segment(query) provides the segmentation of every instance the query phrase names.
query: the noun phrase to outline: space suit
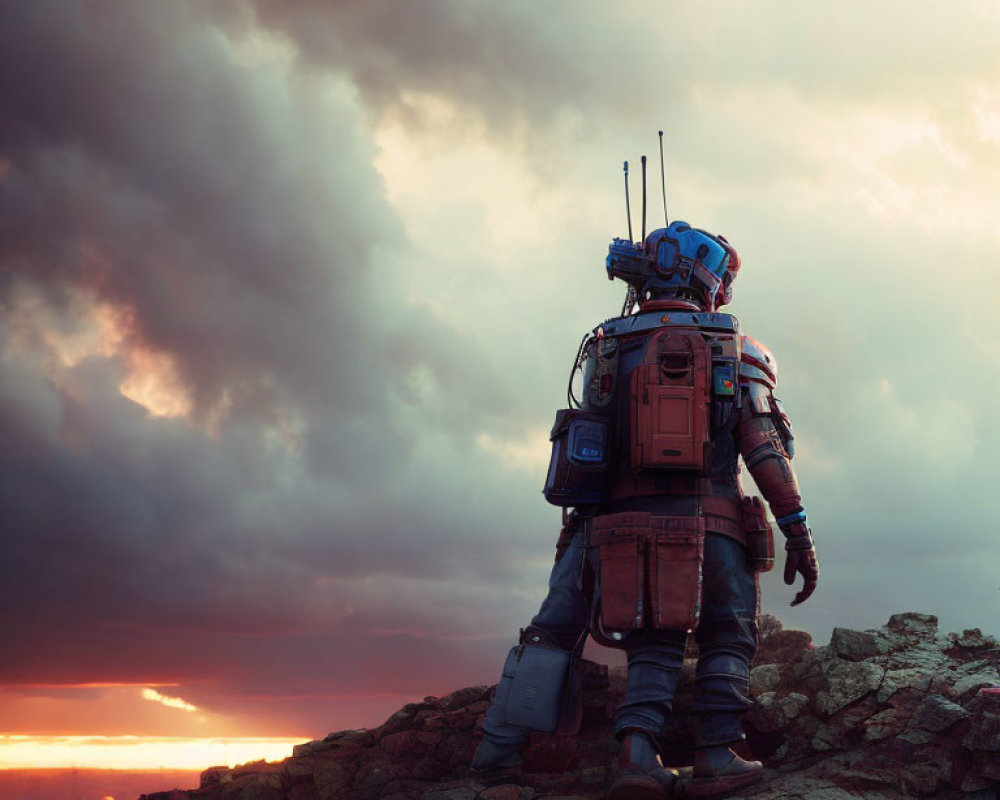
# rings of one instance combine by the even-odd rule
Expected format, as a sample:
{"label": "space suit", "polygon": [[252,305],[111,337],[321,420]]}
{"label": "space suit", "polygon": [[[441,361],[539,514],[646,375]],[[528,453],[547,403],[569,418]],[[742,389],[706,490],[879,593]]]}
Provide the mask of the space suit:
{"label": "space suit", "polygon": [[750,705],[747,675],[756,646],[759,597],[757,574],[773,564],[773,541],[762,502],[743,494],[738,461],[741,456],[786,539],[785,583],[802,574],[805,582],[792,604],[804,602],[817,587],[818,563],[791,461],[794,452],[792,426],[774,392],[777,381],[777,361],[765,346],[741,333],[736,317],[716,310],[730,300],[740,258],[726,240],[677,221],[650,234],[641,245],[616,238],[607,258],[608,277],[625,279],[630,289],[622,315],[599,324],[583,341],[573,371],[583,370],[581,401],[570,391],[570,408],[559,412],[552,433],[553,453],[545,488],[546,499],[564,508],[564,523],[545,601],[507,658],[493,703],[486,715],[473,769],[485,773],[515,769],[532,730],[568,731],[577,723],[572,696],[576,661],[586,636],[626,652],[628,667],[627,693],[614,721],[614,734],[621,742],[618,770],[608,798],[667,798],[675,792],[678,774],[661,766],[657,740],[669,715],[690,631],[698,644],[693,710],[699,723],[692,779],[685,784],[685,797],[709,796],[759,779],[761,763],[740,758],[731,748],[744,737],[740,719]]}

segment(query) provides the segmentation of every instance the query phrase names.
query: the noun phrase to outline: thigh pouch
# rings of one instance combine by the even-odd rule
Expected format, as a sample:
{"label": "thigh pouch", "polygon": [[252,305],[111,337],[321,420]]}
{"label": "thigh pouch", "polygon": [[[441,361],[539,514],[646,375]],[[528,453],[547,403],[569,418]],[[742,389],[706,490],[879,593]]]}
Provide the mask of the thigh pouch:
{"label": "thigh pouch", "polygon": [[584,636],[573,651],[544,646],[520,644],[511,649],[505,662],[495,701],[503,710],[504,719],[507,724],[529,728],[541,732],[572,734],[578,730],[582,716],[579,668],[579,662]]}
{"label": "thigh pouch", "polygon": [[600,603],[593,622],[601,628],[593,633],[601,643],[617,643],[627,632],[645,627],[686,631],[697,626],[700,611],[705,522],[700,516],[655,516],[646,512],[626,512],[594,518],[589,545],[600,551]]}

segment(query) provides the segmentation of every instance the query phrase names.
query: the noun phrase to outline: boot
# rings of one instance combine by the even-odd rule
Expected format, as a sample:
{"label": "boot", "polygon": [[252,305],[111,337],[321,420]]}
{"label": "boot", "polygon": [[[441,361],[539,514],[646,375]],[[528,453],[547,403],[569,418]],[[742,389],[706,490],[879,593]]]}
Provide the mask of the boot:
{"label": "boot", "polygon": [[510,783],[517,782],[521,776],[521,765],[522,761],[520,752],[522,745],[496,744],[488,735],[484,735],[479,744],[473,758],[471,769],[474,776],[487,784]]}
{"label": "boot", "polygon": [[693,772],[693,779],[686,789],[685,797],[707,797],[717,794],[726,793],[761,779],[763,767],[760,761],[750,761],[743,759],[732,750],[729,743],[696,748]]}
{"label": "boot", "polygon": [[607,800],[667,800],[673,797],[678,774],[662,767],[656,748],[651,738],[643,733],[628,732],[623,739],[619,756],[617,774],[607,793]]}

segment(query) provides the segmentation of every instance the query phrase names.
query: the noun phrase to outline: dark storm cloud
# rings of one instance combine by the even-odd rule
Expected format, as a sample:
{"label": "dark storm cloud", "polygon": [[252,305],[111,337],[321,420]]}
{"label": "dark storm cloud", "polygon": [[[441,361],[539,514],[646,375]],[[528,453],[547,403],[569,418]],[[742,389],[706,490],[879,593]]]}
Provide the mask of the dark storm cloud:
{"label": "dark storm cloud", "polygon": [[492,122],[509,132],[521,114],[546,118],[598,97],[615,105],[607,66],[612,60],[626,58],[613,38],[621,29],[610,19],[575,13],[576,4],[563,2],[542,5],[522,2],[496,3],[437,0],[421,3],[396,3],[386,0],[362,3],[338,2],[255,0],[261,23],[292,36],[307,61],[347,71],[363,92],[364,100],[377,108],[405,108],[412,100],[407,93],[424,93],[449,97],[466,107],[487,110]]}
{"label": "dark storm cloud", "polygon": [[[962,313],[969,300],[960,290],[983,283],[966,265],[990,256],[989,233],[962,226],[990,199],[996,152],[996,127],[975,120],[996,117],[987,87],[998,66],[996,10],[987,3],[929,4],[918,14],[896,0],[849,8],[831,1],[792,8],[786,3],[649,4],[427,3],[404,7],[392,3],[337,4],[256,0],[261,21],[293,38],[306,65],[344,69],[365,89],[361,99],[378,113],[434,124],[436,107],[422,93],[454,103],[460,112],[486,121],[484,135],[523,143],[574,127],[620,148],[624,138],[648,143],[658,126],[668,130],[668,179],[725,223],[725,232],[748,256],[735,293],[749,332],[772,346],[786,369],[778,392],[788,401],[806,451],[799,460],[806,500],[821,543],[825,574],[817,600],[802,609],[788,610],[788,590],[772,581],[766,603],[788,621],[824,633],[834,625],[879,625],[890,612],[912,608],[941,614],[947,625],[994,624],[998,598],[977,557],[952,542],[958,535],[982,549],[983,563],[995,563],[989,442],[996,440],[989,403],[996,381],[993,370],[970,356],[971,333],[984,325]],[[571,152],[584,173],[606,156],[598,144],[574,142]],[[573,296],[575,263],[552,277]],[[921,206],[942,204],[939,221]]]}
{"label": "dark storm cloud", "polygon": [[[601,276],[601,255],[612,229],[602,181],[620,182],[620,155],[668,128],[668,178],[683,203],[717,219],[746,257],[736,294],[747,331],[773,347],[783,367],[780,390],[799,429],[801,477],[822,549],[824,576],[815,602],[789,611],[791,592],[770,575],[765,605],[798,625],[874,624],[868,609],[943,611],[968,619],[953,586],[988,583],[946,539],[956,530],[985,551],[991,528],[989,447],[998,434],[987,404],[997,388],[989,372],[928,379],[928,368],[968,352],[958,288],[925,277],[952,258],[982,259],[978,241],[966,252],[866,210],[850,180],[886,165],[852,160],[870,139],[903,157],[887,188],[909,187],[914,165],[955,165],[892,147],[935,121],[918,108],[931,88],[959,103],[948,82],[990,72],[997,55],[988,24],[933,42],[903,6],[791,13],[786,6],[497,2],[218,3],[0,2],[0,429],[5,441],[0,463],[0,679],[20,683],[155,680],[186,683],[179,695],[228,712],[264,696],[328,697],[292,710],[318,733],[362,718],[339,719],[336,695],[399,691],[416,697],[495,677],[506,642],[541,598],[559,513],[541,503],[537,474],[508,468],[506,452],[476,446],[479,433],[542,442],[577,336],[621,301]],[[425,172],[396,170],[432,212],[400,220],[384,196],[374,135],[396,126],[433,155],[487,139],[509,159],[487,175],[500,184],[526,153],[533,177],[573,159],[557,180],[502,186],[511,204],[549,198],[565,225],[509,245],[491,231],[482,199],[459,191],[438,199]],[[118,390],[162,355],[176,373],[174,393],[193,402],[190,418],[154,418]],[[934,307],[935,334],[914,348],[911,331]],[[421,251],[404,240],[411,227],[442,245]],[[437,316],[420,303],[434,294],[459,314]],[[917,106],[884,131],[884,108]],[[977,587],[977,614],[996,607]],[[962,147],[977,135],[966,119]]]}
{"label": "dark storm cloud", "polygon": [[[15,165],[4,191],[3,248],[22,274],[34,275],[46,284],[82,283],[102,296],[135,311],[135,337],[178,356],[185,381],[204,413],[228,390],[236,393],[237,409],[260,414],[280,399],[281,388],[354,412],[375,400],[343,348],[326,348],[359,325],[357,299],[365,285],[361,277],[373,239],[390,233],[389,221],[350,102],[342,97],[323,127],[311,116],[304,93],[292,81],[268,80],[231,63],[222,34],[189,18],[186,5],[48,4],[9,4],[2,36],[5,118],[0,149]],[[319,164],[312,159],[324,148],[338,155]],[[325,369],[316,369],[320,347],[326,355]],[[315,137],[333,134],[319,148]]]}
{"label": "dark storm cloud", "polygon": [[[636,123],[686,127],[691,119],[710,113],[687,105],[706,86],[725,87],[728,91],[787,92],[826,102],[924,105],[929,93],[990,72],[997,66],[988,5],[927,4],[917,16],[905,2],[890,0],[853,9],[831,0],[795,8],[777,0],[748,6],[740,0],[715,3],[707,7],[681,3],[625,3],[446,0],[402,4],[391,1],[252,0],[262,24],[291,36],[305,62],[346,71],[363,91],[364,101],[377,109],[413,113],[417,93],[450,98],[464,110],[484,113],[496,135],[524,139],[544,134],[546,125],[574,115],[582,130],[610,129],[619,137]],[[685,145],[697,145],[697,136],[727,136],[738,149],[740,129],[710,130],[695,124],[696,131],[681,134]],[[228,22],[247,21],[246,15],[230,14]],[[985,23],[955,25],[957,17]],[[748,159],[733,157],[734,164],[746,169]],[[797,120],[774,119],[775,124],[797,125]]]}
{"label": "dark storm cloud", "polygon": [[[0,678],[13,682],[218,679],[259,691],[271,681],[329,683],[350,694],[367,660],[396,651],[365,640],[372,628],[445,624],[458,633],[481,629],[467,602],[434,595],[433,581],[460,572],[463,545],[494,566],[488,585],[504,580],[502,551],[528,532],[486,538],[501,501],[471,474],[449,481],[411,464],[419,438],[443,425],[441,451],[470,449],[476,413],[503,415],[502,389],[488,373],[458,377],[474,361],[461,343],[419,310],[384,313],[386,292],[368,276],[374,247],[406,247],[371,164],[373,151],[354,89],[339,75],[309,76],[241,61],[224,34],[192,3],[4,3],[0,31],[0,160],[0,304],[3,308],[0,417],[5,443],[0,465],[3,541],[0,547]],[[154,418],[117,390],[135,368],[134,354],[164,354],[177,372],[178,390],[193,402],[190,418]],[[84,339],[99,309],[113,309],[115,347],[68,362],[52,338]],[[449,398],[448,410],[413,396],[406,381],[418,365]],[[393,603],[419,603],[423,597],[441,604],[424,614],[397,614]],[[462,490],[477,506],[448,512],[442,498]],[[310,667],[279,676],[300,649],[315,656]],[[356,640],[347,656],[331,633],[344,624]],[[399,596],[388,588],[407,575],[419,585]],[[208,647],[209,636],[228,636],[240,646]],[[494,626],[500,615],[482,609]]]}

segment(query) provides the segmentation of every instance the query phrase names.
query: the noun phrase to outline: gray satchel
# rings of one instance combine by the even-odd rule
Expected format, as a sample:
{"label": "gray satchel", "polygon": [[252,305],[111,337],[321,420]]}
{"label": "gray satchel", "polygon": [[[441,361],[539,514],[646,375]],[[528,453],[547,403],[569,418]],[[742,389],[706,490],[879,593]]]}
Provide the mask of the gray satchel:
{"label": "gray satchel", "polygon": [[504,710],[507,723],[529,728],[536,731],[569,735],[577,733],[582,717],[582,699],[579,663],[586,636],[585,630],[573,650],[569,651],[541,645],[519,644],[511,649],[504,665],[502,678],[497,688],[496,702]]}

